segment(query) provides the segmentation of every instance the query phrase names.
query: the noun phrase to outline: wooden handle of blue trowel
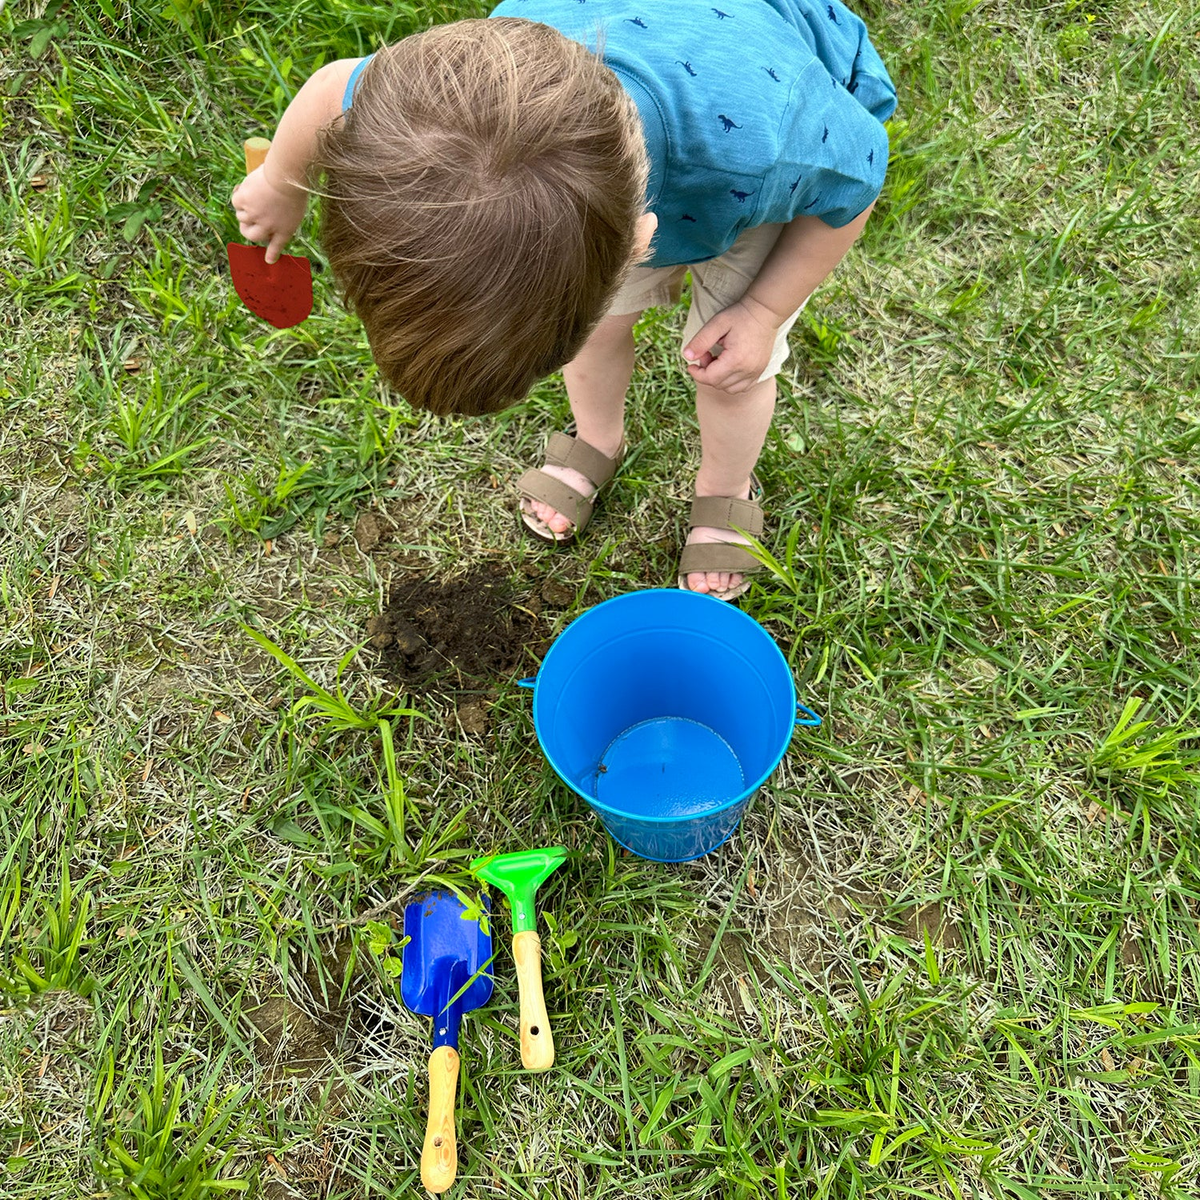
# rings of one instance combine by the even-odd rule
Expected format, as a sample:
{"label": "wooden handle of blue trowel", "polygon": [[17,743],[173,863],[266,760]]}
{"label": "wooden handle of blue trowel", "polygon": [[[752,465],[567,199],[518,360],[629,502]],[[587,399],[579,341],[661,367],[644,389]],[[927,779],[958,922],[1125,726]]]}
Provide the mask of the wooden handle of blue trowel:
{"label": "wooden handle of blue trowel", "polygon": [[531,1071],[546,1071],[554,1064],[555,1050],[543,993],[540,938],[536,931],[514,933],[512,947],[517,973],[519,994],[521,1055],[524,1067]]}
{"label": "wooden handle of blue trowel", "polygon": [[436,1048],[431,1054],[428,1065],[430,1084],[429,1110],[421,1160],[421,1180],[429,1191],[436,1194],[446,1191],[455,1181],[457,1166],[457,1158],[454,1110],[460,1059],[458,1053],[450,1046],[444,1045]]}
{"label": "wooden handle of blue trowel", "polygon": [[270,140],[262,137],[253,137],[245,140],[243,144],[246,174],[250,174],[264,162],[271,145]]}

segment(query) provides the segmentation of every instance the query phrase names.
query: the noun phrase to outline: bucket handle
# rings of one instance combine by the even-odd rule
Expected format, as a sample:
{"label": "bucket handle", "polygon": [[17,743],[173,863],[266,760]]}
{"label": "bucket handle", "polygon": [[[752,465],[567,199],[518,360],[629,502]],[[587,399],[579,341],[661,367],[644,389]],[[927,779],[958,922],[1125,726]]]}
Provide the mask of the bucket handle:
{"label": "bucket handle", "polygon": [[534,689],[536,682],[536,676],[531,677],[526,677],[517,681],[517,686],[526,689]]}
{"label": "bucket handle", "polygon": [[809,719],[803,719],[798,715],[794,723],[798,726],[815,727],[822,725],[822,719],[814,710],[801,703],[797,702],[797,709],[807,715]]}

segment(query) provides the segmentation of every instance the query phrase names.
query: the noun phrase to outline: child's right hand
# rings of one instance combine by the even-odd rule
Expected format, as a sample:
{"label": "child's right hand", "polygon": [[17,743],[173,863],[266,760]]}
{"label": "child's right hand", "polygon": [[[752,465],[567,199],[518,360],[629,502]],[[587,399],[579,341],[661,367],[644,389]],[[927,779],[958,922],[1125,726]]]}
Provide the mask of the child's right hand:
{"label": "child's right hand", "polygon": [[285,184],[281,189],[267,181],[262,165],[245,177],[233,192],[231,198],[242,236],[252,242],[268,244],[265,259],[268,264],[277,261],[287,244],[297,231],[305,215],[307,195],[301,188]]}

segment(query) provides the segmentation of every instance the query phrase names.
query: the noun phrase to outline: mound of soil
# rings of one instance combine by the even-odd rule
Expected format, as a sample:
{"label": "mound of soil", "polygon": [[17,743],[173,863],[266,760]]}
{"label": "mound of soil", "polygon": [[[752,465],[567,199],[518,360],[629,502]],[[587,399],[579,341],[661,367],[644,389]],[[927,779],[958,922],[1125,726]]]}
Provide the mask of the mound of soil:
{"label": "mound of soil", "polygon": [[381,671],[402,690],[433,692],[477,691],[516,674],[532,674],[549,645],[549,627],[540,615],[541,598],[520,594],[498,568],[485,565],[462,577],[445,581],[407,580],[393,588],[384,611],[367,622],[372,645],[379,651]]}

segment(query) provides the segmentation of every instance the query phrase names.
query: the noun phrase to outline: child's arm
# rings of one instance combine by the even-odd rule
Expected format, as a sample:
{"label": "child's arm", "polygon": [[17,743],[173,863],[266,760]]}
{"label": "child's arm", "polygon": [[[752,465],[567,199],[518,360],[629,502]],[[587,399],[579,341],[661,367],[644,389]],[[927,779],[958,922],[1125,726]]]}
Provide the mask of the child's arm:
{"label": "child's arm", "polygon": [[[813,216],[799,216],[786,225],[751,286],[740,300],[709,320],[682,351],[694,380],[734,394],[750,390],[768,365],[778,328],[798,309],[844,257],[865,226],[873,205],[848,224],[836,228]],[[718,343],[723,347],[718,356],[711,353]]]}
{"label": "child's arm", "polygon": [[310,170],[316,154],[318,130],[341,114],[344,94],[351,74],[360,59],[344,59],[327,64],[314,73],[301,88],[283,115],[264,164],[246,177],[233,192],[232,200],[242,236],[254,242],[268,243],[266,262],[275,262],[303,220],[306,208]]}

